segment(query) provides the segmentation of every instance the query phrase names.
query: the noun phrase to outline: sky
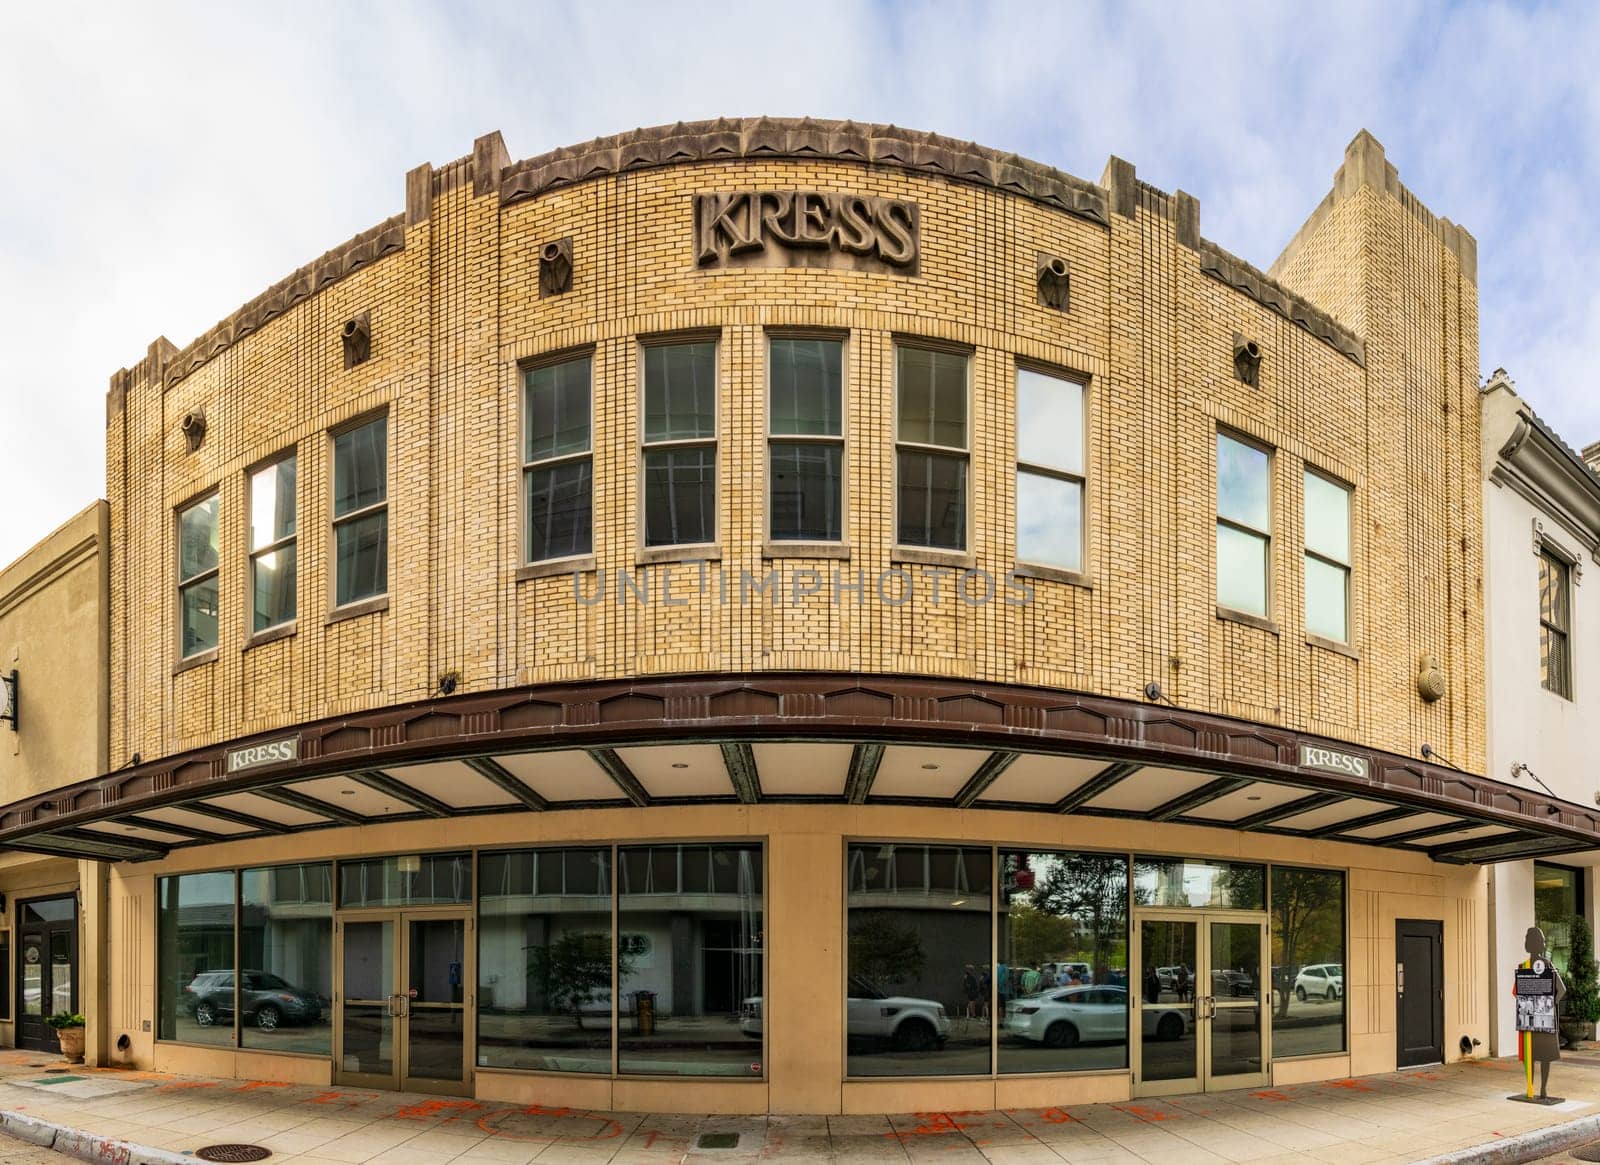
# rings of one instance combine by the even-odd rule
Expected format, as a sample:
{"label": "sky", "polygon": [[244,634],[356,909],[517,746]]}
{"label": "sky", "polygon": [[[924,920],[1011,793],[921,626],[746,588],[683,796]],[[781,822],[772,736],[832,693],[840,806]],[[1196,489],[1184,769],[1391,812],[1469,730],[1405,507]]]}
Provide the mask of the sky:
{"label": "sky", "polygon": [[1095,181],[1112,153],[1134,162],[1143,181],[1200,198],[1202,234],[1265,269],[1327,191],[1349,139],[1368,128],[1424,204],[1468,228],[1479,241],[1481,371],[1507,367],[1523,396],[1576,447],[1600,439],[1600,402],[1591,368],[1600,358],[1600,218],[1592,203],[1600,161],[1600,4],[1282,3],[836,3],[775,4],[297,3],[267,5],[12,4],[0,22],[0,506],[0,564],[9,562],[104,491],[104,395],[111,373],[140,359],[157,335],[182,346],[294,269],[402,209],[405,171],[466,155],[477,136],[499,128],[514,160],[624,129],[719,116],[806,116],[892,123],[1013,151]]}

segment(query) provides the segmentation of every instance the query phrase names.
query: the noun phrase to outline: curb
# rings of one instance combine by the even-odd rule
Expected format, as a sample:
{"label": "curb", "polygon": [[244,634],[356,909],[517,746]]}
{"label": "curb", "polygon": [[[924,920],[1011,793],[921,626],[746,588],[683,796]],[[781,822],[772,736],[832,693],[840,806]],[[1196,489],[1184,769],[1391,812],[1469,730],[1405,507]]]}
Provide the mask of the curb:
{"label": "curb", "polygon": [[1600,1138],[1600,1113],[1492,1142],[1431,1157],[1416,1165],[1517,1165],[1588,1144]]}
{"label": "curb", "polygon": [[0,1109],[0,1131],[19,1140],[100,1165],[194,1165],[196,1157],[167,1150],[142,1146],[46,1121],[14,1111]]}

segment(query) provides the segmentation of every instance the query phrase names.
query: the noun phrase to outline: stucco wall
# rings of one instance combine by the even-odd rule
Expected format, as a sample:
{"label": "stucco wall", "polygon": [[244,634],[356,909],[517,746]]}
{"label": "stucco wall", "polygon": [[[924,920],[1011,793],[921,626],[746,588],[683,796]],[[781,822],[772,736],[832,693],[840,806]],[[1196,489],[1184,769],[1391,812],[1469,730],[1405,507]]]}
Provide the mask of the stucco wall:
{"label": "stucco wall", "polygon": [[105,772],[107,638],[107,538],[109,507],[98,501],[68,521],[0,573],[0,672],[19,671],[21,730],[13,732],[9,723],[0,724],[0,800],[7,802]]}

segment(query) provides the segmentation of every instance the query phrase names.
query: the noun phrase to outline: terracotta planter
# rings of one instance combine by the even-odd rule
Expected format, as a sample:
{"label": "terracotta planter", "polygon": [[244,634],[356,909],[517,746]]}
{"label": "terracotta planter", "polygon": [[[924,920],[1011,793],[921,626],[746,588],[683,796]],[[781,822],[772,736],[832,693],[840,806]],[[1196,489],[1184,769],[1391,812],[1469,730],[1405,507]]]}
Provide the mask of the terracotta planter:
{"label": "terracotta planter", "polygon": [[84,1057],[85,1037],[85,1028],[81,1027],[57,1028],[56,1032],[61,1051],[64,1057],[73,1063],[81,1063]]}

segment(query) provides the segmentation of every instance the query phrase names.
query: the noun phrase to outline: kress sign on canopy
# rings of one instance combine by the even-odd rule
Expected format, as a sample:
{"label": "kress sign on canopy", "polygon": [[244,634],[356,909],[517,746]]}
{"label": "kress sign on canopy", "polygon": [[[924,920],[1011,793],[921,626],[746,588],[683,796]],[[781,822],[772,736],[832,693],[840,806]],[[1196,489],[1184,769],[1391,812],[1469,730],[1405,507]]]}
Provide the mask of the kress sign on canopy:
{"label": "kress sign on canopy", "polygon": [[838,192],[764,190],[695,195],[695,253],[697,265],[704,268],[748,266],[809,266],[855,268],[917,275],[920,261],[920,217],[917,203]]}

